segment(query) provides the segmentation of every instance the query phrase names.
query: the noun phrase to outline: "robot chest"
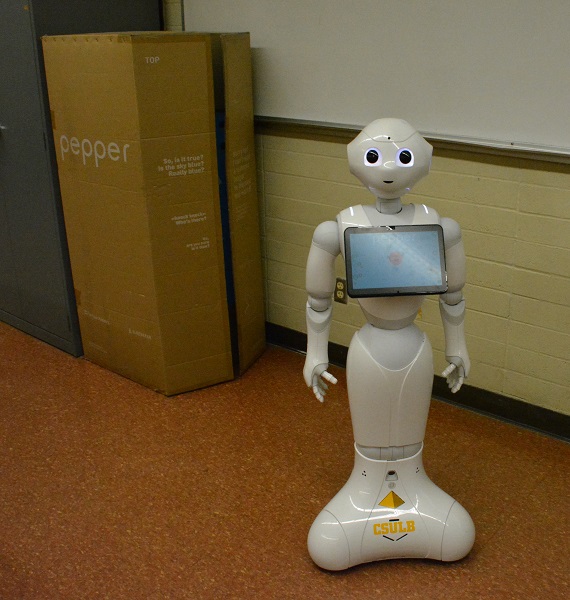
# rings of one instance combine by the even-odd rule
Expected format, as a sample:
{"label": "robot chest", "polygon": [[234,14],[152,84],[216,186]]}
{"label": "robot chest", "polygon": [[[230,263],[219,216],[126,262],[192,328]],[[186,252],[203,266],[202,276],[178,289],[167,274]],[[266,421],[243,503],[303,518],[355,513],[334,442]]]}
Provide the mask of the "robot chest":
{"label": "robot chest", "polygon": [[376,210],[374,206],[368,206],[358,205],[345,209],[338,214],[337,219],[339,230],[339,239],[342,256],[345,257],[344,233],[346,229],[355,227],[362,228],[436,224],[440,224],[440,219],[438,213],[432,209],[424,205],[419,205],[409,204],[404,206],[400,213],[392,215],[380,213]]}
{"label": "robot chest", "polygon": [[407,325],[414,320],[423,302],[425,295],[443,293],[447,289],[443,237],[437,213],[422,206],[407,205],[398,215],[386,215],[379,213],[371,207],[353,207],[342,212],[338,218],[341,249],[345,262],[349,295],[357,299],[368,321],[374,325],[384,328],[399,328]]}

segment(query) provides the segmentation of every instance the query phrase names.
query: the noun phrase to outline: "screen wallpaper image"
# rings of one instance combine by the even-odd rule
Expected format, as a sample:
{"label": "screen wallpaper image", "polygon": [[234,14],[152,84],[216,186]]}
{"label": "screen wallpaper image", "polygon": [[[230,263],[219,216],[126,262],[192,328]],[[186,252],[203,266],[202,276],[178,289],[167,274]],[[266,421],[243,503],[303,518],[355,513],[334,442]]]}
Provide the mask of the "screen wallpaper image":
{"label": "screen wallpaper image", "polygon": [[424,287],[440,286],[443,284],[438,235],[435,231],[422,231],[423,232],[363,233],[352,235],[350,240],[352,278],[354,290]]}

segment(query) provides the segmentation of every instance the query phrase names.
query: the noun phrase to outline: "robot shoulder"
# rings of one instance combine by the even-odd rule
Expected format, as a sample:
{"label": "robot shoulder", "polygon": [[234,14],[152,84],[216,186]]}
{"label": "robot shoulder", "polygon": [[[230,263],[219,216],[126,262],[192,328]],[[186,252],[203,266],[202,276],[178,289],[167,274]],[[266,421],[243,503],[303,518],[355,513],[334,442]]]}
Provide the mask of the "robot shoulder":
{"label": "robot shoulder", "polygon": [[317,226],[313,235],[313,244],[335,256],[340,253],[339,235],[337,222],[333,221],[326,221]]}
{"label": "robot shoulder", "polygon": [[461,229],[459,225],[455,220],[445,217],[441,219],[441,225],[443,229],[445,244],[446,249],[448,249],[456,244],[461,241],[462,237]]}
{"label": "robot shoulder", "polygon": [[414,204],[409,206],[413,208],[412,219],[412,224],[436,224],[440,223],[441,219],[438,212],[434,209],[423,204]]}
{"label": "robot shoulder", "polygon": [[370,227],[372,223],[367,212],[368,206],[356,205],[342,210],[337,216],[337,221],[339,229],[343,231],[347,227]]}

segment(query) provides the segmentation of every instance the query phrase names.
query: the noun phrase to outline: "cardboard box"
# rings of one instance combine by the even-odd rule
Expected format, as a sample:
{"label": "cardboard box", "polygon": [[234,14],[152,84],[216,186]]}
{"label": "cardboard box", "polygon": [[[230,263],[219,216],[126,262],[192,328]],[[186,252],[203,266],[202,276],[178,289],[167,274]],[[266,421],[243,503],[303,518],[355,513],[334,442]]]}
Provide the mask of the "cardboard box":
{"label": "cardboard box", "polygon": [[249,34],[140,33],[44,36],[43,47],[63,206],[85,356],[94,362],[165,394],[174,394],[232,379],[251,365],[265,348],[264,313],[255,159]]}

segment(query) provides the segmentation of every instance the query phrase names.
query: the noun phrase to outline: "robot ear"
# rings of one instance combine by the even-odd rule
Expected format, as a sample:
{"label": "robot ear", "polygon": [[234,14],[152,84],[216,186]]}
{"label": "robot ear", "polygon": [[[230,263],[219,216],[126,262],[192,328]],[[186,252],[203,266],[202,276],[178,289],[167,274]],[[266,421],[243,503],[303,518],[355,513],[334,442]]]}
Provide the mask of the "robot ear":
{"label": "robot ear", "polygon": [[424,141],[428,147],[427,152],[428,152],[427,161],[427,171],[429,172],[431,165],[433,154],[433,146],[430,144],[425,140]]}
{"label": "robot ear", "polygon": [[371,148],[374,144],[372,139],[362,130],[347,146],[347,153],[350,171],[358,177],[357,172],[363,163],[364,149],[369,143]]}
{"label": "robot ear", "polygon": [[363,130],[347,145],[347,149],[349,157],[355,152],[358,151],[363,143],[368,141],[373,146],[373,141],[371,137]]}
{"label": "robot ear", "polygon": [[427,150],[429,154],[428,154],[430,162],[433,154],[433,146],[430,144],[424,139],[424,141],[428,148],[428,150]]}
{"label": "robot ear", "polygon": [[413,137],[413,142],[411,141],[410,145],[414,150],[416,157],[416,165],[421,167],[424,175],[428,174],[430,169],[433,152],[433,146],[426,141],[418,132]]}

